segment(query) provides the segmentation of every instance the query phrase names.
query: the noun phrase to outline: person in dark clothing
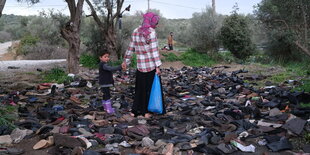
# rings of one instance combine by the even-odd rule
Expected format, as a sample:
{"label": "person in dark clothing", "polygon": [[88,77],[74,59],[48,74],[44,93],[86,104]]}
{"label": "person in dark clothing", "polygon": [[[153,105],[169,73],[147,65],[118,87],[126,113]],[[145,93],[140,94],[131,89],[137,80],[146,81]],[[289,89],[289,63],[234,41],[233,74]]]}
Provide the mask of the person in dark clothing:
{"label": "person in dark clothing", "polygon": [[168,40],[167,38],[168,42],[169,50],[173,50],[173,46],[174,42],[173,37],[173,32],[170,32],[169,36],[168,34]]}
{"label": "person in dark clothing", "polygon": [[110,59],[110,53],[108,52],[103,52],[99,57],[100,61],[99,66],[99,84],[101,88],[101,92],[103,93],[103,97],[102,104],[106,112],[110,114],[114,113],[114,109],[112,108],[110,91],[110,87],[114,86],[113,72],[117,71],[122,69],[121,66],[110,66],[109,67],[108,62]]}

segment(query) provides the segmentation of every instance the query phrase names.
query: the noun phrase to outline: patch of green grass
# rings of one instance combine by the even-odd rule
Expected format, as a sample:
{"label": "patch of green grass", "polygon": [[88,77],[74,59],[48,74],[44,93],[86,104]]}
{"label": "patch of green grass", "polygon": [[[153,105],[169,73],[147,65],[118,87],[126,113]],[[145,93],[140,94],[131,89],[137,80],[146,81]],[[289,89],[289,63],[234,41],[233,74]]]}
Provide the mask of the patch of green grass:
{"label": "patch of green grass", "polygon": [[269,78],[270,81],[276,83],[280,83],[290,79],[292,76],[293,75],[289,72],[284,72],[277,74],[272,76],[272,77]]}
{"label": "patch of green grass", "polygon": [[303,107],[310,107],[310,103],[301,103],[300,106]]}
{"label": "patch of green grass", "polygon": [[215,64],[216,62],[207,55],[208,54],[199,53],[196,51],[191,49],[181,54],[180,59],[185,65],[195,67],[207,66],[211,66]]}
{"label": "patch of green grass", "polygon": [[179,61],[180,59],[178,56],[173,53],[164,53],[162,54],[165,58],[164,59],[164,61],[172,62],[175,61]]}
{"label": "patch of green grass", "polygon": [[80,64],[81,64],[85,67],[93,69],[98,68],[98,65],[100,61],[99,58],[93,55],[89,54],[82,54],[80,57]]}
{"label": "patch of green grass", "polygon": [[296,75],[301,76],[309,76],[310,74],[310,62],[303,62],[299,63],[293,62],[289,62],[291,63],[288,63],[284,65],[287,69],[287,71],[294,72]]}
{"label": "patch of green grass", "polygon": [[304,136],[304,140],[305,139],[307,144],[309,144],[310,142],[310,132],[306,132]]}
{"label": "patch of green grass", "polygon": [[301,81],[302,83],[303,84],[297,87],[293,89],[296,91],[301,91],[310,92],[310,79],[305,79]]}
{"label": "patch of green grass", "polygon": [[59,68],[55,67],[57,68],[52,68],[52,69],[43,73],[43,82],[50,82],[63,83],[67,83],[72,81],[73,80],[71,76],[70,78],[63,69]]}
{"label": "patch of green grass", "polygon": [[0,122],[0,126],[4,125],[7,126],[12,129],[15,128],[15,124],[14,126],[13,122],[18,119],[16,115],[17,108],[15,106],[11,106],[1,105],[0,108],[0,116],[1,114]]}

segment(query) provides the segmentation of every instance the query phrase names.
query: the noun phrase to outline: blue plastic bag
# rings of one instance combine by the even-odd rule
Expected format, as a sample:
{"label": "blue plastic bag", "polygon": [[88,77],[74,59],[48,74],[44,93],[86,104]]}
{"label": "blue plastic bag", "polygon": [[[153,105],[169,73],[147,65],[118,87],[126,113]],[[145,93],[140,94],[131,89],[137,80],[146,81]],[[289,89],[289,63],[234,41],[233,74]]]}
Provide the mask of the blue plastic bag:
{"label": "blue plastic bag", "polygon": [[148,111],[156,113],[161,114],[163,113],[163,109],[162,96],[161,87],[159,78],[157,74],[155,74],[151,90],[148,106]]}

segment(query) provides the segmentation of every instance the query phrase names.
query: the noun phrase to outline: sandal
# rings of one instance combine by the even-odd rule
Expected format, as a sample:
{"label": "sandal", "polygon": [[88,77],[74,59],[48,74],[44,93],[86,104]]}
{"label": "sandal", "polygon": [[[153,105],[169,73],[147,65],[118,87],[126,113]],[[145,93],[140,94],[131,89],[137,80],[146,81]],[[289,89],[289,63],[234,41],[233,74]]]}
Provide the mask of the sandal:
{"label": "sandal", "polygon": [[33,147],[34,150],[37,150],[42,148],[46,148],[53,145],[54,144],[54,140],[53,136],[49,136],[48,139],[48,140],[43,139],[36,143]]}

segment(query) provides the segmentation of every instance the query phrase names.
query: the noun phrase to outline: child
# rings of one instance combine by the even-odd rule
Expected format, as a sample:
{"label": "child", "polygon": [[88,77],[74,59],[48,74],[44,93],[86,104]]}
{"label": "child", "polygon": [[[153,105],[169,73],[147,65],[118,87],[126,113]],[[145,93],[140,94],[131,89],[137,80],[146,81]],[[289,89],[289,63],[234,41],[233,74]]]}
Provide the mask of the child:
{"label": "child", "polygon": [[103,98],[102,103],[104,108],[106,112],[110,114],[114,113],[114,108],[113,110],[111,102],[110,97],[111,99],[110,91],[110,87],[114,86],[113,74],[112,72],[123,69],[119,66],[113,67],[108,65],[108,64],[110,53],[105,51],[99,56],[100,61],[99,66],[99,84],[101,88],[101,90],[103,94]]}

